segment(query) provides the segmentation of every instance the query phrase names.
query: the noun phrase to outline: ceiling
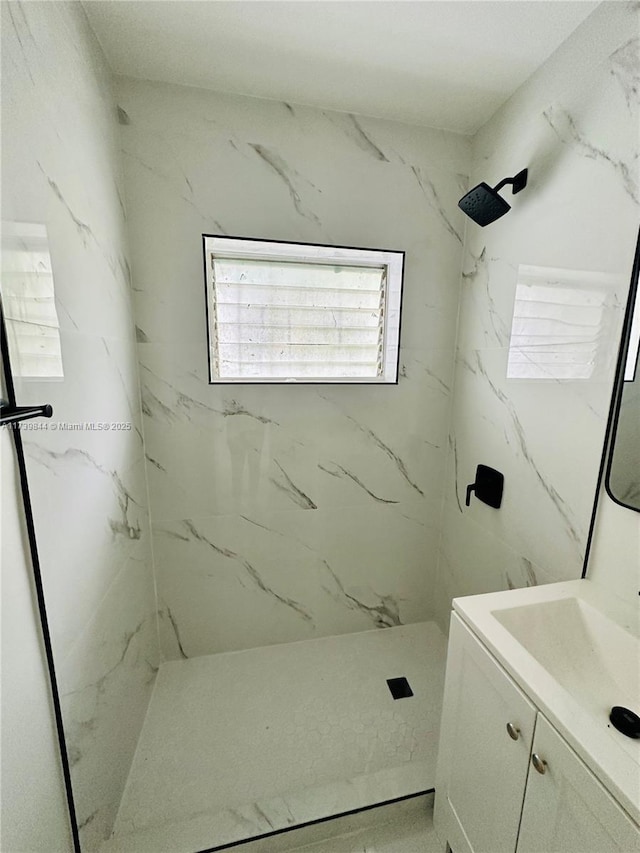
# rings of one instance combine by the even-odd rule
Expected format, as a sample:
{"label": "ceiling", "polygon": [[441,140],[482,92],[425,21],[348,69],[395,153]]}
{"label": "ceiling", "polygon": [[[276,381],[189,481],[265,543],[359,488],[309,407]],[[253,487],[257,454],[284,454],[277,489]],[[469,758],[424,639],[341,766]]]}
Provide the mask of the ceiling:
{"label": "ceiling", "polygon": [[564,2],[560,0],[371,0],[297,0],[233,0],[85,0],[84,8],[115,73],[145,79],[182,84],[403,121],[471,134],[484,124],[507,98],[537,69],[596,7],[598,2]]}

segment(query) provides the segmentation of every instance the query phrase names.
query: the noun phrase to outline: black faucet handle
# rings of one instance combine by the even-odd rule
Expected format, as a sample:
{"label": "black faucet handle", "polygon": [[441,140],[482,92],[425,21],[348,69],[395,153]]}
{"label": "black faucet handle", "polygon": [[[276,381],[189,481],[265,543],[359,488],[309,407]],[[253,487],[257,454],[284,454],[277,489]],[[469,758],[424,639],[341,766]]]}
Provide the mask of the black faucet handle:
{"label": "black faucet handle", "polygon": [[475,482],[467,486],[466,495],[466,506],[470,505],[471,494],[474,492],[477,499],[496,509],[500,508],[503,494],[504,478],[503,474],[496,470],[485,465],[479,464],[476,470],[476,477]]}

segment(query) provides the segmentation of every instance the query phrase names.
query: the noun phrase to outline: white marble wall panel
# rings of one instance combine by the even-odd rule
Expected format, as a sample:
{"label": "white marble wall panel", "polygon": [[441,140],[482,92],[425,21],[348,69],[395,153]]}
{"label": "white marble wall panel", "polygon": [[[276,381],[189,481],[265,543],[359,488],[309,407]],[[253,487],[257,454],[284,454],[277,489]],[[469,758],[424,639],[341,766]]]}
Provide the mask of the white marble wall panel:
{"label": "white marble wall panel", "polygon": [[[248,514],[211,516],[160,523],[155,528],[157,577],[161,604],[160,625],[164,649],[173,657],[190,657],[206,654],[208,649],[230,650],[417,622],[430,609],[433,590],[425,562],[415,555],[430,555],[438,546],[439,502],[415,502],[390,506],[355,506],[321,510],[255,510]],[[240,618],[250,611],[252,618]]]}
{"label": "white marble wall panel", "polygon": [[[44,430],[25,427],[23,434],[49,621],[63,704],[74,791],[84,850],[96,849],[110,830],[151,691],[150,681],[158,656],[139,387],[117,140],[117,123],[108,68],[79,3],[13,3],[3,5],[2,220],[14,223],[38,223],[46,227],[54,283],[64,377],[60,379],[16,379],[16,396],[20,405],[51,403],[55,414]],[[87,430],[88,423],[129,424],[129,429]],[[13,363],[18,374],[21,356],[14,348]]]}
{"label": "white marble wall panel", "polygon": [[[150,496],[165,654],[170,657],[188,656],[426,619],[431,612],[444,469],[464,221],[456,203],[466,185],[469,140],[452,134],[284,104],[123,79],[118,88],[129,217]],[[395,386],[209,386],[201,238],[206,233],[406,250],[399,385]]]}
{"label": "white marble wall panel", "polygon": [[126,778],[138,740],[158,666],[157,645],[157,623],[153,584],[148,562],[149,541],[147,529],[120,569],[88,624],[78,637],[60,669],[61,696],[73,778],[75,799],[84,850],[98,849],[112,828]]}
{"label": "white marble wall panel", "polygon": [[[446,493],[448,500],[458,510],[512,547],[516,552],[552,573],[557,580],[570,579],[580,573],[593,502],[608,401],[611,389],[610,382],[587,380],[582,387],[577,380],[518,380],[506,378],[508,351],[504,349],[459,350],[456,366],[456,396],[453,417],[453,437],[457,478],[450,479],[451,492]],[[466,486],[473,482],[476,465],[481,462],[496,468],[506,476],[501,511],[495,511],[473,498],[469,508],[464,507]],[[595,453],[593,462],[585,466],[582,461]],[[607,347],[615,353],[615,345],[612,340]]]}
{"label": "white marble wall panel", "polygon": [[[544,581],[557,581],[580,576],[597,481],[623,311],[629,282],[638,224],[638,38],[638,10],[627,4],[601,6],[495,116],[475,137],[471,186],[483,181],[494,184],[528,166],[529,186],[513,199],[511,212],[483,229],[469,221],[466,234],[443,535],[439,573],[439,620],[445,626],[452,596]],[[605,296],[602,323],[596,332],[597,350],[590,378],[513,378],[508,375],[509,344],[520,266],[537,267],[557,287],[597,286]],[[492,465],[506,475],[502,509],[495,511],[473,499],[471,507],[464,507],[465,487],[473,481],[477,463]],[[511,555],[512,568],[508,569],[503,558],[486,560],[495,552]],[[511,204],[509,188],[502,192]]]}
{"label": "white marble wall panel", "polygon": [[445,505],[443,521],[438,581],[435,593],[436,599],[436,617],[444,631],[448,631],[452,598],[554,582],[561,579],[550,574],[513,548],[504,540],[491,532],[486,522],[492,510],[488,507],[475,518],[461,514],[456,504],[448,501]]}
{"label": "white marble wall panel", "polygon": [[161,520],[263,508],[307,509],[386,504],[440,497],[430,489],[441,480],[443,469],[442,426],[448,416],[448,381],[450,353],[443,350],[408,350],[404,352],[399,386],[324,386],[313,388],[283,386],[208,386],[206,356],[201,345],[169,345],[147,344],[139,346],[145,416],[149,422],[145,442],[149,470],[150,498],[154,519]]}
{"label": "white marble wall panel", "polygon": [[593,540],[588,562],[587,573],[591,581],[601,585],[627,602],[639,602],[640,588],[640,513],[614,503],[602,487],[599,495]]}
{"label": "white marble wall panel", "polygon": [[2,772],[0,780],[0,850],[28,850],[37,853],[68,853],[72,845],[67,806],[55,727],[52,720],[49,677],[43,652],[39,615],[34,607],[28,544],[25,536],[22,504],[16,499],[17,467],[12,438],[8,431],[0,430],[0,471],[2,495],[0,501],[2,610],[1,641],[2,703],[1,728]]}

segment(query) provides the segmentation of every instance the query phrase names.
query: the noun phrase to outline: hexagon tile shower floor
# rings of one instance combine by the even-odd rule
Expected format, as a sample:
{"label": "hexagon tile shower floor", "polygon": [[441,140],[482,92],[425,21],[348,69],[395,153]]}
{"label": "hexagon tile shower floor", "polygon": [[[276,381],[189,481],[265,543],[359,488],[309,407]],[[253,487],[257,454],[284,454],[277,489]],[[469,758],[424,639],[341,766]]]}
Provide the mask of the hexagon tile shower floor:
{"label": "hexagon tile shower floor", "polygon": [[[184,852],[227,844],[433,788],[446,648],[445,638],[435,624],[428,622],[170,662],[161,668],[118,815],[113,838],[103,846],[104,853]],[[406,678],[413,695],[404,687],[394,700],[395,680]]]}

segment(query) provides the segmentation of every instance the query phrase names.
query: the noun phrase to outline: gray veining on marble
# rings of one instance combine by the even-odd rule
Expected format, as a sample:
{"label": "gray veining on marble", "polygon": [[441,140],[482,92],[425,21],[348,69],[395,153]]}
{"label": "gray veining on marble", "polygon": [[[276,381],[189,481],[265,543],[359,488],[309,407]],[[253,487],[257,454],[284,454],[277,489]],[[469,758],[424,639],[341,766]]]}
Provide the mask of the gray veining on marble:
{"label": "gray veining on marble", "polygon": [[290,497],[292,501],[303,509],[309,509],[316,510],[317,506],[310,497],[295,485],[277,459],[273,459],[281,474],[284,482],[278,480],[272,477],[270,480],[278,489],[282,491]]}
{"label": "gray veining on marble", "polygon": [[90,227],[84,222],[77,217],[69,205],[56,182],[47,174],[38,160],[37,164],[47,181],[54,194],[66,210],[77,229],[83,243],[86,247],[89,238],[95,241],[95,237]]}
{"label": "gray veining on marble", "polygon": [[374,444],[386,454],[394,463],[401,475],[412,488],[420,495],[424,497],[425,493],[411,478],[402,459],[369,428],[361,424],[349,415],[346,417],[372,440]]}
{"label": "gray veining on marble", "polygon": [[[637,9],[619,6],[613,16],[599,18],[598,45],[620,44],[594,52],[590,35],[578,32],[553,58],[553,79],[541,68],[542,88],[536,74],[475,137],[471,185],[529,168],[529,186],[513,199],[511,212],[486,229],[467,224],[443,526],[437,584],[439,622],[446,627],[451,597],[580,577],[594,497],[614,365],[605,355],[587,379],[556,379],[552,371],[544,379],[513,378],[508,371],[516,289],[521,265],[536,266],[546,287],[558,288],[560,304],[571,287],[591,280],[605,296],[602,324],[593,332],[603,352],[615,352],[637,229],[639,156],[636,42],[628,34],[637,24]],[[460,500],[479,462],[494,466],[506,475],[502,508],[496,511],[473,499],[467,509]]]}
{"label": "gray veining on marble", "polygon": [[375,500],[380,503],[393,504],[397,504],[398,501],[381,497],[375,494],[353,473],[336,463],[330,463],[334,470],[331,470],[327,467],[319,463],[318,468],[331,476],[338,477],[346,477],[350,479],[355,483]]}
{"label": "gray veining on marble", "polygon": [[[107,470],[85,450],[71,447],[61,452],[50,450],[31,441],[24,444],[30,459],[52,470],[55,476],[59,476],[60,468],[60,463],[75,462],[87,466],[105,476],[111,481],[111,488],[116,499],[120,515],[116,517],[109,517],[107,521],[114,536],[123,536],[129,539],[139,539],[141,534],[140,518],[132,519],[128,516],[133,512],[140,513],[141,509],[139,502],[134,498],[122,480],[120,474],[114,470]],[[67,466],[62,466],[63,471]]]}
{"label": "gray veining on marble", "polygon": [[640,75],[638,61],[640,50],[640,40],[637,36],[627,41],[610,56],[611,73],[618,81],[623,91],[630,114],[634,115],[637,108],[640,85]]}
{"label": "gray veining on marble", "polygon": [[551,106],[544,114],[544,118],[563,144],[569,145],[573,150],[590,159],[606,163],[614,170],[622,184],[625,191],[635,203],[639,202],[637,175],[632,170],[630,164],[616,158],[602,148],[590,142],[571,114],[566,111]]}
{"label": "gray veining on marble", "polygon": [[174,634],[181,658],[184,659],[188,659],[188,656],[185,651],[182,643],[177,623],[169,607],[167,607],[163,610],[159,610],[158,616],[161,618],[166,617],[168,619]]}
{"label": "gray veining on marble", "polygon": [[415,177],[429,205],[436,210],[443,222],[448,232],[462,245],[463,241],[461,234],[453,225],[444,209],[443,205],[433,182],[427,176],[423,174],[420,168],[415,166],[411,166],[411,170]]}
{"label": "gray veining on marble", "polygon": [[137,740],[159,662],[136,357],[124,208],[110,72],[80,7],[74,4],[34,4],[14,2],[2,9],[9,26],[3,29],[3,221],[45,223],[53,275],[64,376],[55,381],[16,378],[16,395],[22,405],[52,403],[54,414],[41,430],[24,430],[24,443],[46,604],[63,711],[78,820],[84,850],[95,850],[110,831]]}
{"label": "gray veining on marble", "polygon": [[349,135],[353,138],[362,150],[373,155],[375,159],[388,163],[389,160],[382,151],[365,131],[356,116],[349,114],[348,119],[351,126]]}
{"label": "gray veining on marble", "polygon": [[[506,426],[511,430],[522,458],[528,463],[541,487],[553,503],[558,513],[564,521],[571,538],[578,543],[584,538],[578,534],[567,503],[561,496],[540,470],[528,447],[526,434],[519,417],[515,406],[503,391],[496,386],[490,377],[482,361],[481,352],[475,351],[475,364],[469,363],[465,358],[461,359],[463,367],[479,378],[485,381],[492,393],[501,404],[507,412],[508,418]],[[511,442],[507,435],[506,440],[508,446]]]}
{"label": "gray veining on marble", "polygon": [[[117,102],[131,122],[121,128],[127,186],[126,211],[138,238],[133,248],[134,284],[150,500],[158,565],[158,595],[178,626],[183,651],[191,655],[426,619],[437,560],[437,519],[444,476],[463,218],[454,203],[468,170],[469,141],[455,135],[304,107],[129,80],[118,80]],[[407,251],[400,383],[393,387],[222,386],[208,383],[200,240],[204,218],[230,235],[400,249]],[[160,631],[168,658],[181,656],[169,618],[164,616]],[[198,540],[184,527],[184,518],[215,547],[238,556],[231,558]],[[158,245],[157,233],[182,234],[185,240]],[[242,638],[229,615],[252,625]],[[386,542],[380,542],[379,525],[387,527]]]}
{"label": "gray veining on marble", "polygon": [[297,173],[289,167],[285,161],[275,152],[259,144],[250,143],[250,146],[256,153],[284,183],[288,190],[296,211],[302,216],[319,225],[320,221],[316,215],[304,206],[299,193],[294,184],[298,177]]}
{"label": "gray veining on marble", "polygon": [[375,597],[379,599],[379,603],[375,605],[368,605],[347,592],[338,577],[324,559],[322,562],[331,576],[340,595],[347,601],[349,606],[363,613],[372,620],[375,627],[384,628],[395,626],[402,624],[399,613],[399,603],[391,596],[377,596],[374,592]]}
{"label": "gray veining on marble", "polygon": [[[295,601],[288,597],[279,593],[267,584],[256,567],[240,554],[228,548],[218,546],[198,530],[193,522],[189,520],[184,520],[181,527],[188,532],[186,536],[181,536],[173,531],[159,531],[175,539],[186,541],[194,540],[202,543],[212,550],[215,554],[226,559],[233,561],[243,569],[256,588],[292,610],[304,620],[313,624],[313,618],[300,603]],[[179,638],[176,618],[167,607],[167,614],[175,633],[182,655],[184,650]],[[243,585],[242,577],[238,576],[239,582]]]}
{"label": "gray veining on marble", "polygon": [[253,414],[235,400],[233,399],[226,404],[225,408],[222,412],[223,417],[247,416],[247,417],[252,418],[264,424],[273,424],[276,426],[280,426],[277,422],[271,419],[261,415]]}

